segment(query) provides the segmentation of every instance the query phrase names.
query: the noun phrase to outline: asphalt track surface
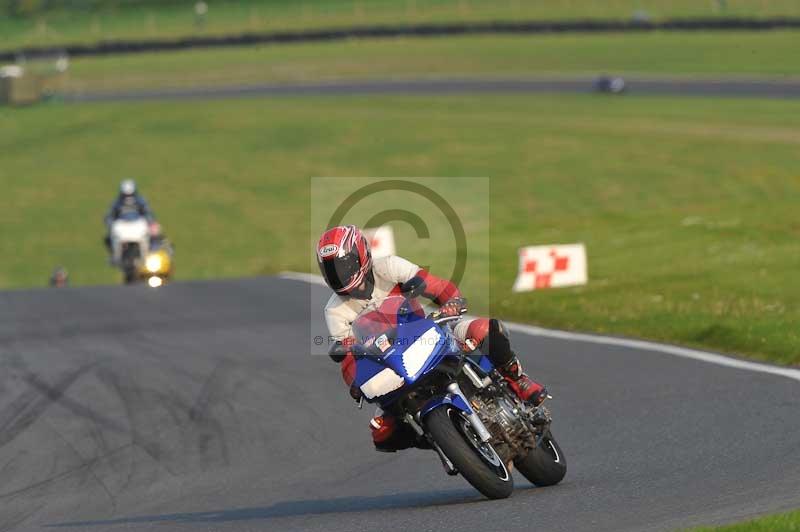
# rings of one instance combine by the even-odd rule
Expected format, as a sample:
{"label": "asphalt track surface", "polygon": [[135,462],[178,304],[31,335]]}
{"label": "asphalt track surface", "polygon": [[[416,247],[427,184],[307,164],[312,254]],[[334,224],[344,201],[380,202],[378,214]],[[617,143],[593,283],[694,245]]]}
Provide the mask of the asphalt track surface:
{"label": "asphalt track surface", "polygon": [[[343,81],[328,82],[173,88],[98,92],[78,92],[59,95],[64,100],[70,102],[89,102],[206,99],[334,95],[407,94],[509,93],[586,93],[595,92],[595,78],[546,79],[542,78],[500,79],[410,79]],[[626,79],[626,93],[634,95],[668,95],[730,97],[794,98],[800,98],[800,81],[727,79],[718,80],[702,79],[642,79]]]}
{"label": "asphalt track surface", "polygon": [[323,298],[323,288],[287,279],[261,278],[229,281],[177,283],[157,290],[139,286],[0,292],[0,530],[114,531],[119,530],[237,531],[514,530],[667,530],[699,524],[725,522],[800,506],[800,433],[798,426],[800,383],[789,378],[726,367],[645,350],[515,334],[514,341],[528,368],[551,388],[554,430],[567,456],[570,469],[561,485],[538,489],[516,475],[517,490],[508,501],[485,501],[460,477],[447,477],[433,452],[412,450],[391,455],[373,452],[366,423],[372,411],[355,409],[334,366],[326,357],[310,356],[311,332],[322,326],[320,308],[312,308],[310,296]]}

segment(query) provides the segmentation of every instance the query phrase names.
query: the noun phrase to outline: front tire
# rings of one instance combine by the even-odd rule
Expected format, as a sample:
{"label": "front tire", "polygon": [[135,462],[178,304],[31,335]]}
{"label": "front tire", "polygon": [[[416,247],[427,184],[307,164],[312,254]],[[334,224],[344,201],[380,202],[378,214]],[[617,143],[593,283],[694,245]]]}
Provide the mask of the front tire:
{"label": "front tire", "polygon": [[517,469],[524,477],[537,486],[541,487],[554,485],[560,482],[566,474],[567,465],[565,456],[549,429],[542,436],[539,446],[529,451],[525,458],[519,458],[514,462]]}
{"label": "front tire", "polygon": [[125,284],[132,284],[136,283],[138,279],[135,270],[132,268],[128,269],[126,268],[123,273],[123,279]]}
{"label": "front tire", "polygon": [[[468,482],[487,498],[494,499],[501,499],[509,497],[513,491],[513,478],[501,459],[489,444],[481,444],[471,429],[459,410],[443,405],[429,413],[425,420],[426,427],[443,452]],[[478,445],[488,446],[480,451]]]}

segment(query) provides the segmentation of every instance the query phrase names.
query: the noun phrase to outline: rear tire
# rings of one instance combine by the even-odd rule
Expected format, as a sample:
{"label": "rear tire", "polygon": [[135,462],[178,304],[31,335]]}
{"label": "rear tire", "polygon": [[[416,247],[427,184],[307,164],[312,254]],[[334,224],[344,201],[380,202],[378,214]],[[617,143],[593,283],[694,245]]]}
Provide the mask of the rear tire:
{"label": "rear tire", "polygon": [[518,470],[524,477],[537,486],[541,487],[554,485],[560,482],[566,474],[567,465],[565,456],[549,429],[544,434],[539,445],[533,449],[523,458],[518,458],[514,463]]}
{"label": "rear tire", "polygon": [[425,417],[425,425],[435,441],[447,457],[468,482],[487,498],[494,499],[501,499],[509,497],[513,491],[513,478],[505,465],[490,445],[489,448],[496,458],[496,462],[493,466],[468,439],[470,436],[464,433],[457,425],[462,423],[463,419],[459,410],[447,406],[443,406],[433,410]]}

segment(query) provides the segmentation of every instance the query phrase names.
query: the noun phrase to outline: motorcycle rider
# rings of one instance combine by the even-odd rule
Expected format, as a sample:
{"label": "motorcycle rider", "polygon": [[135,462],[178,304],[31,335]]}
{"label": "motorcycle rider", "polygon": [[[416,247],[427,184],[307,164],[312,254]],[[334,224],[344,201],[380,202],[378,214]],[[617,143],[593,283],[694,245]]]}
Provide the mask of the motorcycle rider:
{"label": "motorcycle rider", "polygon": [[134,180],[130,179],[121,180],[118,196],[112,204],[104,220],[106,227],[106,235],[104,239],[105,244],[109,252],[111,252],[111,241],[110,237],[111,227],[114,221],[123,216],[130,213],[135,213],[146,218],[148,222],[152,227],[155,222],[155,217],[146,200],[138,193],[137,186]]}
{"label": "motorcycle rider", "polygon": [[[356,342],[350,324],[372,299],[401,294],[401,285],[415,277],[425,282],[423,295],[439,305],[443,316],[459,316],[466,307],[466,301],[462,298],[458,288],[450,281],[435,276],[407,260],[395,255],[372,259],[368,240],[355,225],[333,227],[324,232],[317,245],[317,261],[325,282],[334,292],[325,307],[325,318],[333,344],[330,350],[330,357],[341,364],[342,375],[354,399],[360,398],[360,390],[352,385],[356,371],[356,360],[348,348]],[[454,334],[466,353],[477,350],[488,357],[516,394],[523,400],[538,406],[548,393],[542,385],[532,380],[523,372],[519,359],[511,348],[507,328],[498,320],[484,317],[461,320],[454,326]],[[392,451],[412,446],[414,438],[410,430],[396,430],[398,425],[394,417],[379,411],[370,423],[374,445],[379,450]]]}
{"label": "motorcycle rider", "polygon": [[67,269],[62,266],[57,266],[54,270],[51,276],[48,284],[52,287],[60,288],[69,286],[69,274]]}

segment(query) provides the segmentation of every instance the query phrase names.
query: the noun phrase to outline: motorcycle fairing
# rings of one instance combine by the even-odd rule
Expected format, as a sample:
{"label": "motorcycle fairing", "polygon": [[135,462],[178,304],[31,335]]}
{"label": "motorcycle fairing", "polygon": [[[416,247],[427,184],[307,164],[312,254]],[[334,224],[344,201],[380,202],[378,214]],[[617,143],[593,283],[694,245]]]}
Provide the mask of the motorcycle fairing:
{"label": "motorcycle fairing", "polygon": [[149,240],[148,225],[146,219],[140,216],[130,216],[121,218],[113,221],[110,227],[110,235],[112,250],[112,256],[114,263],[118,263],[122,258],[122,249],[124,245],[134,243],[139,246],[139,258],[145,257],[149,252]]}
{"label": "motorcycle fairing", "polygon": [[494,366],[490,360],[486,355],[481,355],[478,360],[477,365],[487,374],[491,372],[494,368]]}
{"label": "motorcycle fairing", "polygon": [[444,357],[457,353],[457,346],[450,335],[430,320],[423,319],[400,324],[394,333],[387,333],[393,340],[393,345],[384,356],[376,356],[374,348],[369,350],[372,354],[356,358],[356,374],[353,384],[360,388],[368,402],[379,402],[383,405],[388,405],[404,392],[404,388],[412,385],[440,363]]}
{"label": "motorcycle fairing", "polygon": [[419,412],[419,418],[423,418],[432,411],[437,408],[444,405],[451,405],[455,407],[469,415],[473,413],[472,409],[466,401],[461,396],[448,393],[446,395],[435,397],[428,401]]}
{"label": "motorcycle fairing", "polygon": [[442,329],[429,320],[421,320],[399,325],[395,336],[393,345],[383,357],[384,363],[404,378],[407,385],[411,385],[433,367],[439,364],[444,356],[449,355],[449,346],[448,337]]}
{"label": "motorcycle fairing", "polygon": [[383,373],[385,370],[394,371],[374,356],[364,356],[356,359],[356,373],[353,385],[361,389],[364,394],[367,401],[371,402],[382,396],[386,395],[397,389],[403,385],[404,381],[395,371],[396,378],[392,379],[390,374]]}
{"label": "motorcycle fairing", "polygon": [[[461,396],[449,393],[442,396],[434,397],[424,405],[419,414],[420,418],[424,418],[429,413],[433,410],[443,405],[449,404],[461,410],[467,414],[472,414],[473,410],[470,406]],[[468,356],[465,363],[475,366],[479,375],[484,376],[494,369],[494,367],[490,360],[483,354],[478,357],[472,356]]]}

